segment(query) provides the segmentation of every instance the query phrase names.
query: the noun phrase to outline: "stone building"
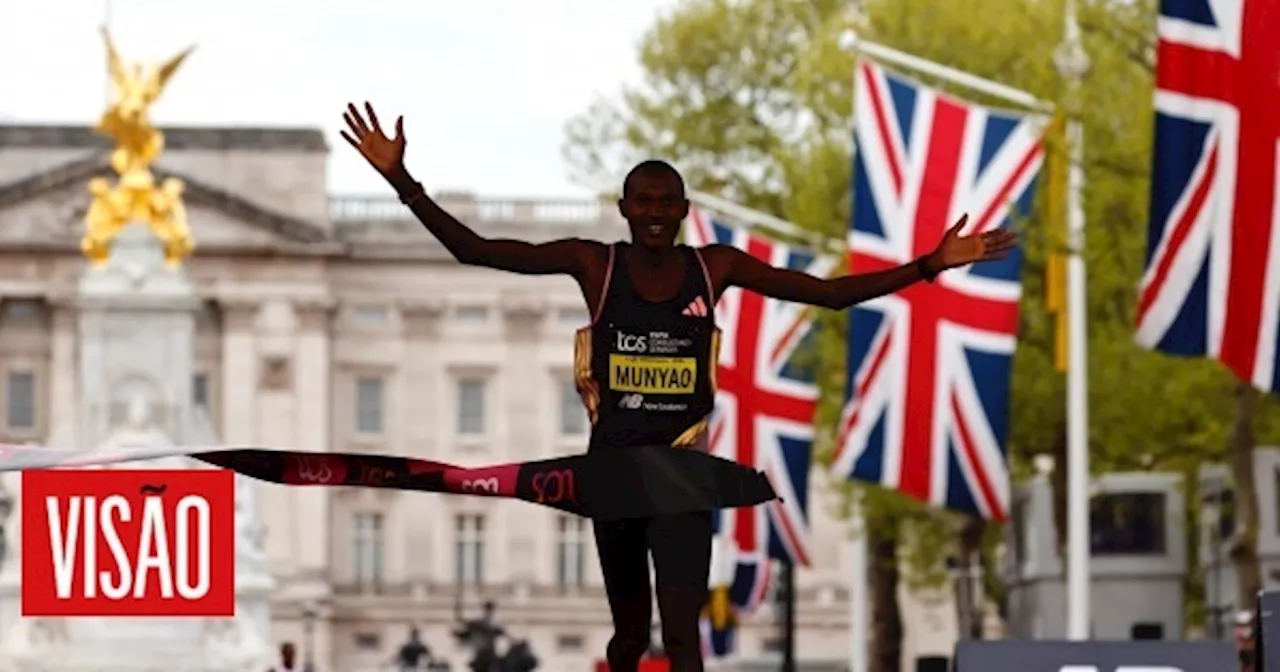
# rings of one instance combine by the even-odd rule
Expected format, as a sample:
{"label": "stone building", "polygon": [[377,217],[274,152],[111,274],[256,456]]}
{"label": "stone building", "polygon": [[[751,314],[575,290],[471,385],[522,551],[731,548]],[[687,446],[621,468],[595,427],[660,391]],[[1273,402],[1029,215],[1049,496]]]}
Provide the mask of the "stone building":
{"label": "stone building", "polygon": [[[191,404],[207,411],[217,436],[227,443],[408,455],[461,464],[495,463],[579,452],[585,448],[587,422],[570,380],[571,334],[588,319],[577,287],[566,278],[531,278],[461,266],[391,198],[334,196],[326,192],[327,143],[321,132],[307,129],[172,128],[155,172],[186,181],[186,205],[198,248],[186,268],[202,304],[194,332]],[[266,525],[265,554],[275,588],[271,598],[271,642],[294,641],[323,671],[384,668],[415,626],[434,653],[459,663],[464,658],[450,634],[460,615],[472,617],[483,599],[496,600],[498,621],[531,643],[545,670],[587,670],[601,656],[611,629],[588,524],[524,503],[360,489],[292,488],[259,484],[258,511]],[[0,125],[0,442],[58,444],[63,425],[78,417],[77,309],[70,299],[86,264],[78,248],[91,177],[108,173],[107,144],[88,128]],[[805,659],[844,660],[848,646],[847,535],[816,475],[810,509],[815,536],[814,568],[799,571],[799,650]],[[612,206],[589,200],[496,200],[440,193],[444,207],[486,235],[537,241],[567,236],[618,239],[626,233]],[[917,656],[949,652],[955,636],[954,609],[946,597],[905,595],[906,665]],[[767,608],[748,622],[739,641],[747,658],[764,658],[777,641],[776,614]]]}

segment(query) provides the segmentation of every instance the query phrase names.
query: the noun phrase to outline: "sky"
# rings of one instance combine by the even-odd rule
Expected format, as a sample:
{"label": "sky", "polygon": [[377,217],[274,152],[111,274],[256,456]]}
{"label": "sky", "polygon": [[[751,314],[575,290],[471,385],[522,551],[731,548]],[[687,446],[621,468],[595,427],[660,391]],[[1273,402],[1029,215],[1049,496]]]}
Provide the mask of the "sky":
{"label": "sky", "polygon": [[105,48],[98,28],[108,19],[114,41],[124,60],[153,62],[166,59],[192,43],[197,45],[151,112],[159,125],[222,125],[323,128],[330,145],[329,180],[331,193],[354,195],[392,194],[378,174],[338,135],[346,102],[372,102],[387,128],[397,114],[405,117],[408,168],[431,190],[464,190],[491,197],[589,197],[587,188],[571,183],[561,152],[565,123],[599,96],[615,97],[623,84],[639,82],[638,42],[661,10],[674,6],[678,0],[373,0],[328,3],[303,0],[5,0],[0,35],[0,121],[92,125],[105,107],[107,91]]}

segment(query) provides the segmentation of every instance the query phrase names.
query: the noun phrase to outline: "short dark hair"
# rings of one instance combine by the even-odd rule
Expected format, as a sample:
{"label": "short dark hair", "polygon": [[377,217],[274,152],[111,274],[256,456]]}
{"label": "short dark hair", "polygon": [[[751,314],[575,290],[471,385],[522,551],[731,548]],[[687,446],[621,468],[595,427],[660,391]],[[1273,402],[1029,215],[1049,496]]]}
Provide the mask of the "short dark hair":
{"label": "short dark hair", "polygon": [[623,196],[625,197],[630,190],[634,178],[640,175],[654,175],[663,174],[671,176],[680,183],[683,192],[684,180],[678,170],[668,162],[658,159],[649,159],[639,163],[629,171],[623,182]]}

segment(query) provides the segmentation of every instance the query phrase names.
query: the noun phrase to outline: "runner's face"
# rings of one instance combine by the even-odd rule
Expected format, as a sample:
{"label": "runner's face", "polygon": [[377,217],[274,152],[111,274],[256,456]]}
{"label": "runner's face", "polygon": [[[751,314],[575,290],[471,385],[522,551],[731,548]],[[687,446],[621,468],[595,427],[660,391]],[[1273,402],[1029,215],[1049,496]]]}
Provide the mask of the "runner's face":
{"label": "runner's face", "polygon": [[680,180],[676,176],[656,171],[634,175],[623,198],[619,203],[622,214],[628,222],[633,241],[637,244],[649,249],[655,250],[673,247],[681,224],[688,212],[689,206]]}

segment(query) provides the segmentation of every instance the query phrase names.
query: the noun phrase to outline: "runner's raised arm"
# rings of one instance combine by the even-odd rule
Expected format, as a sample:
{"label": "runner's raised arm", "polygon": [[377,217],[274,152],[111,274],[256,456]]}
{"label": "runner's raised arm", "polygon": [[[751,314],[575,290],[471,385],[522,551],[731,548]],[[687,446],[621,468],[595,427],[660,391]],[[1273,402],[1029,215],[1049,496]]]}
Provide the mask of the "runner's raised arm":
{"label": "runner's raised arm", "polygon": [[410,174],[403,164],[406,143],[402,116],[396,119],[393,138],[383,132],[376,114],[369,103],[365,103],[366,119],[352,103],[344,114],[350,133],[344,131],[340,134],[390,183],[402,200],[429,232],[433,234],[460,263],[531,275],[565,274],[580,278],[591,255],[602,258],[606,251],[602,244],[580,239],[564,239],[543,243],[532,243],[520,240],[484,238],[439,206]]}

